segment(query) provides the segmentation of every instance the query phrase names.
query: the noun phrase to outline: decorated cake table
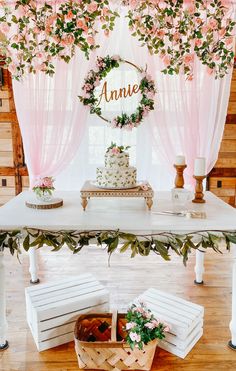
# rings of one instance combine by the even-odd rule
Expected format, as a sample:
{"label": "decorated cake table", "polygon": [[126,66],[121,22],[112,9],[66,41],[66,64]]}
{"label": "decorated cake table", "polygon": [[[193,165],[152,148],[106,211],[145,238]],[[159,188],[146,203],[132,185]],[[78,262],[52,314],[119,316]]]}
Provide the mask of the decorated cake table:
{"label": "decorated cake table", "polygon": [[150,211],[153,204],[153,200],[154,194],[153,190],[149,184],[145,183],[145,189],[142,188],[141,183],[136,187],[128,189],[111,189],[99,188],[98,186],[94,185],[92,181],[86,181],[83,186],[81,190],[81,204],[84,210],[85,210],[88,204],[88,199],[95,197],[123,197],[144,198],[147,206]]}

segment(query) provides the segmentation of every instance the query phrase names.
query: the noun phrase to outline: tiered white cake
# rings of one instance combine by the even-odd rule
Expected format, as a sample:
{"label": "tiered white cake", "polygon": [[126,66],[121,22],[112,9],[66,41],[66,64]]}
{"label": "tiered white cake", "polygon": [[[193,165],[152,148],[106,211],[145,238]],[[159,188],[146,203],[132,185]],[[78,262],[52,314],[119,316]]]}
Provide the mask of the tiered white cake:
{"label": "tiered white cake", "polygon": [[97,185],[102,187],[109,188],[127,188],[132,187],[136,185],[136,175],[137,171],[135,167],[129,167],[129,154],[125,151],[128,147],[124,148],[123,146],[118,147],[113,142],[108,149],[105,155],[105,167],[98,167],[96,173],[96,181]]}

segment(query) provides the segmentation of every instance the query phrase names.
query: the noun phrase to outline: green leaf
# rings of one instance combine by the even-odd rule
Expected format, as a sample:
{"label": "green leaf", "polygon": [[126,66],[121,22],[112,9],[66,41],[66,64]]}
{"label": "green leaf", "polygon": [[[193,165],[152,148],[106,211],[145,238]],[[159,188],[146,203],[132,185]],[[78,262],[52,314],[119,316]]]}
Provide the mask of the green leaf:
{"label": "green leaf", "polygon": [[28,251],[30,247],[30,237],[28,233],[23,242],[23,248],[26,250],[24,251]]}

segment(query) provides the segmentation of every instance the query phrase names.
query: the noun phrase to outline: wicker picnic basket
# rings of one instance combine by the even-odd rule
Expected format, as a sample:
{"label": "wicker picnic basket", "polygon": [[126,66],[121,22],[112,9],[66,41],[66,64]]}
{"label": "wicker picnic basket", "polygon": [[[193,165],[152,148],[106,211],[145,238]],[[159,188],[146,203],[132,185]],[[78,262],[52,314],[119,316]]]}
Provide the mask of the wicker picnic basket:
{"label": "wicker picnic basket", "polygon": [[77,320],[75,327],[75,348],[78,359],[79,368],[97,370],[109,370],[113,371],[124,370],[150,370],[155,353],[157,343],[156,339],[144,346],[143,350],[135,349],[132,351],[129,346],[124,340],[126,336],[124,329],[125,323],[125,314],[109,313],[104,314],[95,314],[81,315]]}

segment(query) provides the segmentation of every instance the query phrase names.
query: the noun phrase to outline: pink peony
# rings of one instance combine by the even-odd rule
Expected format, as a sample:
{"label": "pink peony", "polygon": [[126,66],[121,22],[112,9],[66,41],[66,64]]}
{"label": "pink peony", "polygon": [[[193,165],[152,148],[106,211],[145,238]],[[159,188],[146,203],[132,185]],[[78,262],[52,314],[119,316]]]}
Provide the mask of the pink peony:
{"label": "pink peony", "polygon": [[10,30],[10,28],[7,22],[4,22],[0,23],[0,33],[1,31],[4,35],[8,34],[8,33]]}
{"label": "pink peony", "polygon": [[129,335],[131,340],[133,341],[140,342],[141,338],[140,335],[134,332],[130,332],[130,334]]}
{"label": "pink peony", "polygon": [[49,188],[52,188],[53,186],[53,179],[50,177],[46,177],[42,179],[42,186]]}
{"label": "pink peony", "polygon": [[96,11],[98,6],[96,2],[93,2],[89,4],[88,3],[87,10],[89,13],[92,13]]}

